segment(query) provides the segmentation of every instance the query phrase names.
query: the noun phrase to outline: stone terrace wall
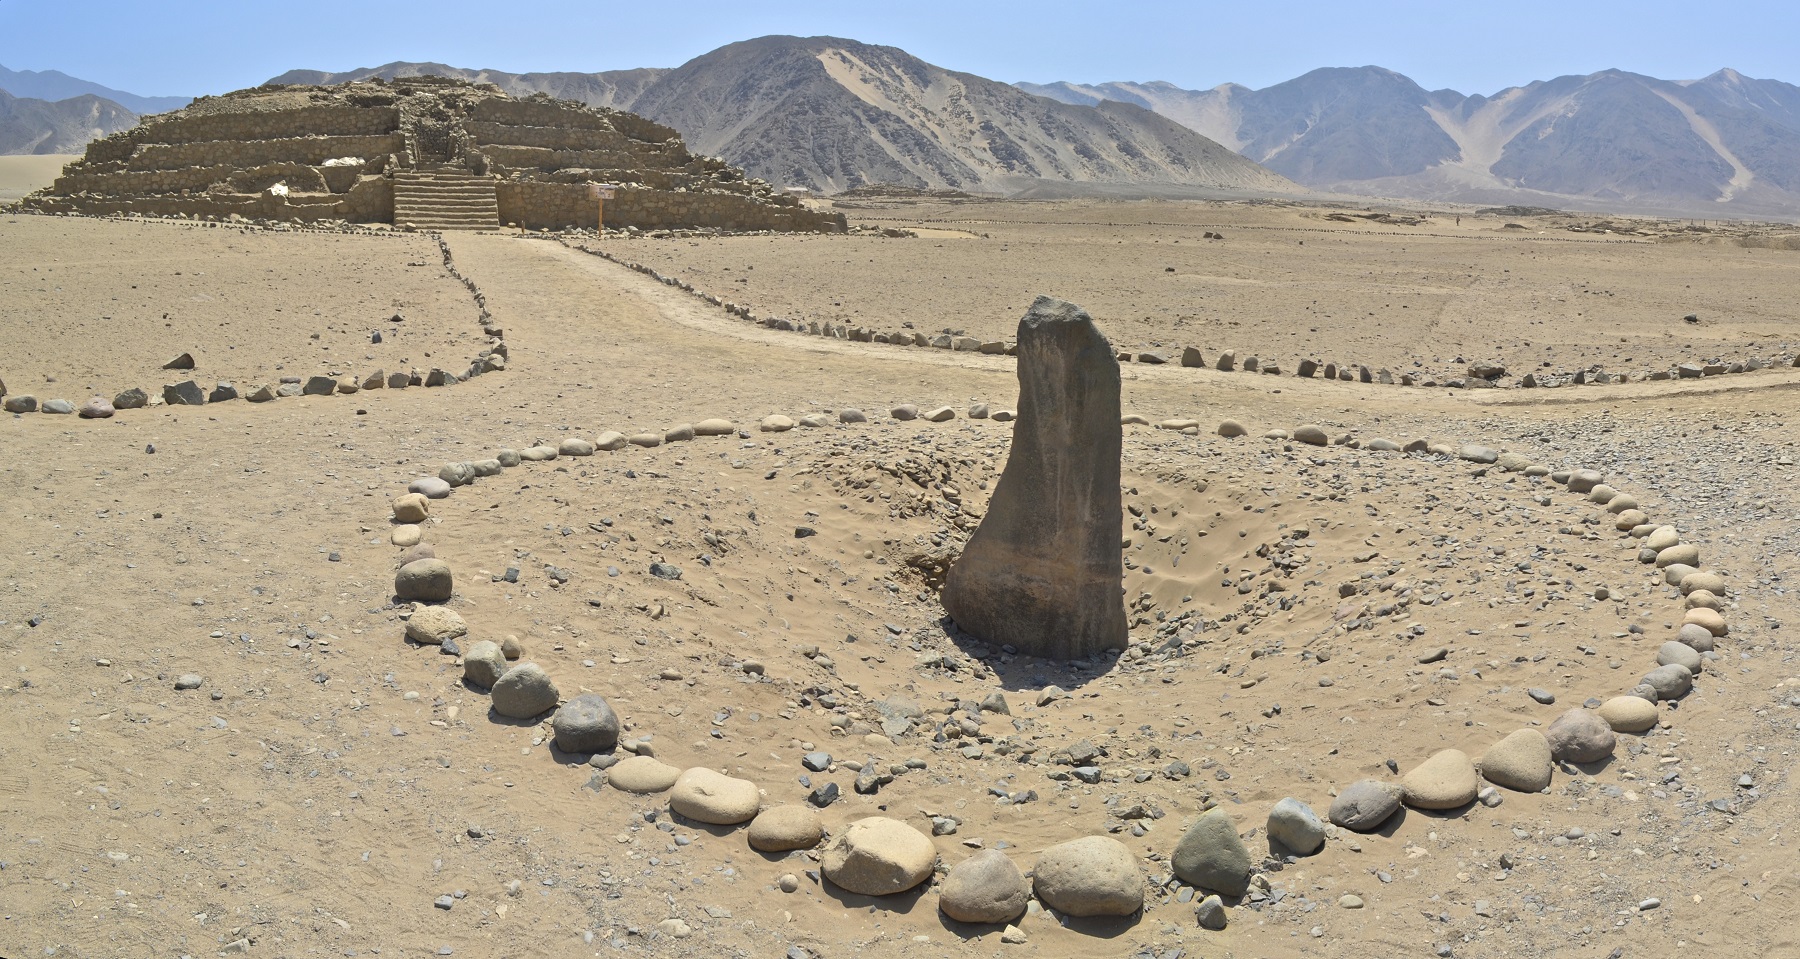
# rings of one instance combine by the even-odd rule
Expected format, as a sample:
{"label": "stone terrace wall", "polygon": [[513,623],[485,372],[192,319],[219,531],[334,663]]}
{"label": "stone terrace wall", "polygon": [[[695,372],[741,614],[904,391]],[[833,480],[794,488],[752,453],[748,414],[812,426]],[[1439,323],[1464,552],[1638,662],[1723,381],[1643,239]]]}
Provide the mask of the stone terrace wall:
{"label": "stone terrace wall", "polygon": [[150,217],[216,217],[222,219],[235,215],[252,219],[266,219],[308,223],[336,218],[352,222],[386,222],[392,219],[393,199],[392,180],[378,176],[363,176],[345,193],[305,196],[273,197],[265,193],[252,196],[203,192],[184,195],[131,196],[114,199],[93,196],[75,197],[48,196],[34,201],[34,208],[47,213],[76,213],[99,216],[135,214]]}
{"label": "stone terrace wall", "polygon": [[[647,229],[710,228],[739,231],[844,232],[846,223],[841,213],[817,213],[798,206],[780,206],[762,203],[748,197],[722,193],[687,193],[650,190],[621,189],[605,206],[607,225],[618,229],[628,225]],[[595,228],[597,207],[586,185],[517,181],[498,184],[500,221],[534,229],[552,229],[568,226]]]}
{"label": "stone terrace wall", "polygon": [[399,129],[399,109],[393,106],[369,107],[346,105],[321,105],[284,110],[171,117],[146,123],[133,131],[138,141],[175,144],[233,140],[268,140],[315,136],[372,136],[394,133]]}
{"label": "stone terrace wall", "polygon": [[279,161],[319,164],[326,160],[347,157],[375,158],[405,153],[405,138],[401,133],[360,136],[316,136],[244,141],[194,142],[179,144],[145,143],[126,161],[130,170],[159,170],[208,165],[229,165],[244,167]]}

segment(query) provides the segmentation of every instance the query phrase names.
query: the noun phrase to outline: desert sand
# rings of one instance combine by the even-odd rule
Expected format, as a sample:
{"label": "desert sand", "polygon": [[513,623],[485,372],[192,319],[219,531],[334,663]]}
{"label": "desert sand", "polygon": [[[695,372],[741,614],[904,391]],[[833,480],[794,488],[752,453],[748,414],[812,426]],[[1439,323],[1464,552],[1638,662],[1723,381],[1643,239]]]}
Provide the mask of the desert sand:
{"label": "desert sand", "polygon": [[0,157],[0,203],[11,203],[38,189],[49,186],[67,164],[80,158],[72,155],[17,155]]}
{"label": "desert sand", "polygon": [[[1548,390],[1450,390],[1299,380],[1291,366],[1305,356],[1447,372],[1458,358],[1615,369],[1793,351],[1794,252],[1512,229],[1471,217],[1415,229],[1328,220],[1323,209],[1206,204],[1013,203],[852,211],[853,222],[919,230],[917,238],[448,235],[457,268],[480,286],[510,353],[506,369],[451,387],[124,411],[105,421],[34,413],[0,419],[5,497],[0,760],[0,954],[903,955],[1639,955],[1668,949],[1792,956],[1794,713],[1791,574],[1797,370]],[[192,350],[203,382],[416,367],[481,348],[477,308],[429,239],[0,215],[8,391],[74,401],[183,379],[156,366]],[[967,413],[1016,403],[1012,358],[814,338],[759,327],[576,247],[603,249],[773,314],[1004,338],[1037,292],[1082,303],[1119,348],[1261,352],[1291,372],[1279,377],[1127,363],[1122,405],[1151,424],[1124,426],[1124,592],[1134,627],[1122,653],[1065,665],[1009,655],[947,629],[934,589],[1005,465],[1010,425]],[[555,750],[548,720],[506,720],[443,649],[406,643],[390,506],[412,480],[507,449],[670,429],[717,416],[742,432],[517,465],[432,501],[423,541],[454,570],[460,649],[512,637],[568,698],[596,691],[619,713],[630,749],[756,782],[765,805],[799,805],[828,781],[842,794],[818,814],[834,836],[865,816],[888,815],[928,833],[944,868],[994,848],[1028,870],[1048,845],[1099,834],[1124,842],[1144,876],[1144,911],[1118,919],[1020,918],[1024,946],[942,915],[934,882],[896,897],[857,896],[819,878],[819,851],[758,854],[735,829],[672,816],[666,796],[620,792],[588,758]],[[1505,736],[1632,690],[1684,620],[1684,601],[1603,507],[1553,481],[1455,455],[1475,443],[1557,470],[1594,467],[1726,578],[1726,634],[1689,692],[1600,762],[1557,766],[1549,788],[1434,812],[1405,808],[1373,834],[1335,830],[1317,854],[1286,859],[1265,835],[1271,808],[1291,796],[1320,814],[1355,780],[1394,782],[1443,748],[1480,755]],[[1212,805],[1229,815],[1264,880],[1205,930],[1168,861],[1185,828]],[[1445,443],[1448,453],[1380,452],[1375,439]],[[900,404],[954,409],[947,422],[894,419]],[[1274,438],[1305,423],[1355,446]],[[770,414],[827,424],[765,433]],[[892,778],[871,795],[852,788],[863,771]],[[1011,715],[965,709],[999,691]]]}

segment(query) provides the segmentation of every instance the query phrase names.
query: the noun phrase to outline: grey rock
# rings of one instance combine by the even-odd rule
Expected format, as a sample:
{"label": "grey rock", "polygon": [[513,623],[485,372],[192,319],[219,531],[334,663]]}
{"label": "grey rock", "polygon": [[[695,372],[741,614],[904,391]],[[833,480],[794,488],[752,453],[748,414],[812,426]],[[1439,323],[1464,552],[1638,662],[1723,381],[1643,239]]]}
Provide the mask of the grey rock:
{"label": "grey rock", "polygon": [[1692,689],[1693,674],[1683,666],[1675,664],[1658,666],[1643,676],[1642,683],[1653,688],[1659,700],[1670,700],[1682,698]]}
{"label": "grey rock", "polygon": [[175,690],[192,690],[200,688],[204,682],[203,677],[197,674],[187,673],[177,677],[174,684]]}
{"label": "grey rock", "polygon": [[1044,849],[1033,871],[1033,887],[1040,902],[1068,916],[1127,916],[1135,914],[1143,907],[1144,879],[1136,858],[1123,844],[1109,837],[1092,836],[1056,844]]}
{"label": "grey rock", "polygon": [[482,640],[473,644],[464,656],[464,680],[472,684],[485,689],[491,688],[507,670],[509,664],[500,646],[490,641]]}
{"label": "grey rock", "polygon": [[408,492],[418,493],[430,499],[441,499],[449,496],[452,488],[450,484],[437,477],[422,477],[411,482],[408,486]]}
{"label": "grey rock", "polygon": [[416,560],[403,566],[395,576],[395,595],[404,601],[440,602],[449,600],[453,591],[453,577],[449,565],[441,560],[433,558]]}
{"label": "grey rock", "polygon": [[1224,930],[1228,924],[1228,917],[1226,908],[1218,895],[1207,895],[1198,903],[1195,909],[1196,922],[1203,928],[1212,931]]}
{"label": "grey rock", "polygon": [[170,370],[192,370],[196,368],[196,362],[191,353],[184,352],[163,365],[161,369]]}
{"label": "grey rock", "polygon": [[140,388],[134,387],[121,392],[114,397],[112,406],[117,410],[140,409],[147,405],[149,398],[147,393]]}
{"label": "grey rock", "polygon": [[[1222,807],[1215,807],[1199,817],[1181,838],[1170,858],[1174,874],[1188,884],[1225,895],[1240,896],[1247,892],[1252,866],[1250,857],[1239,836],[1234,822]],[[1313,849],[1295,849],[1299,852],[1311,852]]]}
{"label": "grey rock", "polygon": [[42,403],[42,413],[57,415],[66,415],[74,412],[75,408],[71,402],[65,399],[53,399]]}
{"label": "grey rock", "polygon": [[1295,428],[1292,433],[1292,437],[1295,441],[1316,446],[1325,446],[1330,441],[1326,432],[1322,427],[1312,424],[1305,424]]}
{"label": "grey rock", "polygon": [[556,707],[559,696],[557,688],[547,673],[534,663],[519,663],[509,669],[491,687],[492,708],[501,715],[518,719],[534,718]]}
{"label": "grey rock", "polygon": [[109,418],[115,414],[115,406],[108,402],[102,397],[93,397],[82,405],[79,411],[80,418],[88,419]]}
{"label": "grey rock", "polygon": [[313,396],[332,396],[336,392],[337,384],[336,380],[328,376],[315,375],[307,378],[302,388],[302,395]]}
{"label": "grey rock", "polygon": [[218,382],[208,398],[208,403],[219,403],[238,399],[240,395],[235,385],[228,382]]}
{"label": "grey rock", "polygon": [[1326,826],[1309,805],[1292,797],[1280,800],[1271,810],[1266,827],[1268,835],[1287,849],[1300,855],[1309,855],[1319,850],[1323,845],[1326,837]]}
{"label": "grey rock", "polygon": [[1333,824],[1358,832],[1371,832],[1377,829],[1400,808],[1402,791],[1398,785],[1367,779],[1357,781],[1340,791],[1328,809],[1328,817]]}
{"label": "grey rock", "polygon": [[994,645],[1010,644],[1025,654],[1058,660],[1079,659],[1126,643],[1128,626],[1120,588],[1124,571],[1119,546],[1121,426],[1119,366],[1112,349],[1084,310],[1060,300],[1039,296],[1018,326],[1019,419],[1014,429],[1011,452],[985,516],[950,571],[942,594],[944,609],[961,628]]}
{"label": "grey rock", "polygon": [[999,850],[987,848],[951,868],[940,890],[939,906],[946,916],[960,922],[993,924],[1010,922],[1024,913],[1028,897],[1028,886],[1022,873],[1009,857]]}
{"label": "grey rock", "polygon": [[1572,708],[1561,715],[1545,729],[1544,735],[1556,760],[1578,763],[1594,762],[1611,756],[1616,744],[1616,736],[1609,724],[1594,711],[1582,708]]}
{"label": "grey rock", "polygon": [[552,723],[555,744],[559,750],[571,753],[591,753],[612,750],[617,746],[621,727],[620,720],[605,699],[597,693],[585,693],[575,697],[560,707]]}
{"label": "grey rock", "polygon": [[467,461],[457,463],[447,463],[440,467],[438,478],[453,488],[471,484],[477,476],[473,468]]}
{"label": "grey rock", "polygon": [[192,380],[187,380],[176,384],[168,385],[163,388],[163,398],[166,405],[191,405],[196,406],[205,404],[205,394],[198,384]]}

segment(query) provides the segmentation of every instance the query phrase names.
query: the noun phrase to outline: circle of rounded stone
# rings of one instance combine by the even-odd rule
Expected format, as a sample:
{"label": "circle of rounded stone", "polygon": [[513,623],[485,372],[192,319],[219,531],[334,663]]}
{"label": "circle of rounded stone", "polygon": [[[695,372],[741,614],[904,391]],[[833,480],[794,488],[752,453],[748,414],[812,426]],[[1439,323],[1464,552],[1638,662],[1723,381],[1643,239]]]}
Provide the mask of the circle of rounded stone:
{"label": "circle of rounded stone", "polygon": [[1329,438],[1325,430],[1316,424],[1303,424],[1292,431],[1291,438],[1296,441],[1310,445],[1319,446],[1327,445]]}
{"label": "circle of rounded stone", "polygon": [[664,792],[671,788],[683,771],[649,756],[631,756],[619,762],[607,770],[607,782],[621,791],[636,794],[646,794]]}
{"label": "circle of rounded stone", "polygon": [[441,606],[419,605],[412,612],[405,625],[405,636],[407,640],[424,645],[441,645],[445,642],[467,635],[468,627],[460,615],[453,610]]}
{"label": "circle of rounded stone", "polygon": [[1220,422],[1216,430],[1217,435],[1227,438],[1243,437],[1248,435],[1247,428],[1235,420],[1227,419]]}
{"label": "circle of rounded stone", "polygon": [[1445,749],[1434,754],[1402,777],[1403,801],[1406,805],[1425,810],[1440,810],[1459,808],[1475,800],[1478,786],[1474,764],[1463,751],[1455,749]]}
{"label": "circle of rounded stone", "polygon": [[1328,809],[1328,817],[1331,822],[1343,828],[1365,833],[1375,831],[1400,808],[1403,791],[1400,785],[1369,779],[1355,781],[1340,791]]}
{"label": "circle of rounded stone", "polygon": [[541,715],[556,707],[560,694],[549,676],[538,664],[526,662],[516,665],[509,669],[495,682],[490,691],[491,703],[494,711],[505,717],[517,719],[530,719]]}
{"label": "circle of rounded stone", "polygon": [[449,496],[452,488],[449,483],[438,477],[422,477],[412,481],[408,486],[408,491],[412,493],[418,493],[430,499],[442,499]]}
{"label": "circle of rounded stone", "polygon": [[615,712],[601,695],[589,692],[575,696],[558,709],[552,723],[555,744],[559,750],[569,753],[592,753],[609,751],[617,747],[622,724]]}
{"label": "circle of rounded stone", "polygon": [[1604,474],[1598,471],[1589,469],[1579,469],[1570,472],[1567,481],[1567,487],[1571,493],[1584,494],[1591,492],[1593,488],[1603,483],[1605,478]]}
{"label": "circle of rounded stone", "polygon": [[1543,733],[1556,760],[1577,763],[1595,762],[1611,756],[1617,742],[1611,727],[1592,710],[1576,707],[1566,711],[1550,724]]}
{"label": "circle of rounded stone", "polygon": [[781,414],[772,414],[763,418],[759,425],[759,429],[763,432],[785,432],[793,429],[796,424],[792,418]]}
{"label": "circle of rounded stone", "polygon": [[596,450],[612,452],[622,449],[630,442],[623,433],[616,431],[604,431],[597,436],[594,442]]}
{"label": "circle of rounded stone", "polygon": [[475,643],[465,652],[463,663],[465,681],[483,689],[491,689],[510,666],[500,646],[490,641],[482,640]]}
{"label": "circle of rounded stone", "polygon": [[1270,813],[1265,827],[1269,837],[1294,853],[1304,856],[1313,854],[1323,847],[1326,837],[1326,826],[1308,804],[1296,798],[1286,797],[1277,802]]}
{"label": "circle of rounded stone", "polygon": [[1536,729],[1524,728],[1515,731],[1488,748],[1482,755],[1479,766],[1482,777],[1495,785],[1521,792],[1539,792],[1550,784],[1554,768],[1552,748],[1545,735]]}
{"label": "circle of rounded stone", "polygon": [[1678,564],[1698,568],[1700,564],[1700,554],[1697,546],[1690,543],[1679,543],[1657,551],[1656,564],[1658,568],[1663,568]]}
{"label": "circle of rounded stone", "polygon": [[1700,607],[1688,609],[1684,617],[1684,623],[1698,625],[1706,629],[1716,637],[1721,637],[1728,634],[1729,628],[1720,612],[1716,610]]}
{"label": "circle of rounded stone", "polygon": [[754,782],[730,777],[709,768],[696,767],[683,771],[670,790],[669,804],[672,811],[694,821],[715,825],[735,825],[753,820],[762,805],[760,791]]}
{"label": "circle of rounded stone", "polygon": [[1106,836],[1090,836],[1053,845],[1042,851],[1033,871],[1033,887],[1039,901],[1065,915],[1076,917],[1133,915],[1142,908],[1144,880],[1136,858],[1121,842]]}
{"label": "circle of rounded stone", "polygon": [[1633,733],[1643,732],[1655,726],[1660,716],[1656,704],[1637,696],[1626,695],[1613,697],[1601,705],[1595,712],[1616,732]]}
{"label": "circle of rounded stone", "polygon": [[558,445],[558,452],[560,456],[584,457],[593,455],[596,449],[595,445],[587,440],[575,437],[562,439]]}
{"label": "circle of rounded stone", "polygon": [[748,841],[751,847],[760,852],[774,853],[815,848],[824,836],[823,821],[816,811],[802,805],[781,805],[765,809],[755,816],[748,830]]}
{"label": "circle of rounded stone", "polygon": [[1684,577],[1677,585],[1684,596],[1700,591],[1704,591],[1715,596],[1724,594],[1726,587],[1725,581],[1718,573],[1707,571],[1697,571]]}
{"label": "circle of rounded stone", "polygon": [[1699,654],[1713,651],[1716,646],[1716,640],[1712,633],[1704,627],[1693,623],[1686,623],[1677,631],[1676,642],[1688,646]]}
{"label": "circle of rounded stone", "polygon": [[736,427],[730,420],[718,418],[709,418],[701,421],[693,425],[693,431],[696,436],[710,437],[719,436],[728,436],[735,432]]}
{"label": "circle of rounded stone", "polygon": [[441,602],[451,598],[453,591],[453,576],[448,564],[437,558],[415,560],[402,566],[396,575],[394,589],[396,597],[408,601]]}
{"label": "circle of rounded stone", "polygon": [[393,516],[399,523],[416,524],[424,521],[429,516],[429,501],[427,497],[417,492],[411,492],[396,498],[392,505]]}
{"label": "circle of rounded stone", "polygon": [[1026,909],[1029,893],[1024,875],[1005,853],[995,849],[984,849],[951,868],[939,890],[939,908],[947,917],[960,922],[990,924],[1008,923],[1020,916]]}
{"label": "circle of rounded stone", "polygon": [[930,877],[937,859],[936,849],[929,838],[912,826],[894,819],[876,816],[855,821],[827,847],[821,860],[821,873],[835,885],[851,893],[870,896],[892,895],[912,889]]}
{"label": "circle of rounded stone", "polygon": [[1659,666],[1674,664],[1680,664],[1696,675],[1700,673],[1703,661],[1703,657],[1699,651],[1681,641],[1672,641],[1662,644],[1658,651],[1657,662]]}
{"label": "circle of rounded stone", "polygon": [[1668,700],[1679,699],[1691,691],[1693,683],[1693,674],[1685,667],[1678,664],[1671,664],[1656,667],[1642,677],[1642,683],[1652,688],[1659,700]]}

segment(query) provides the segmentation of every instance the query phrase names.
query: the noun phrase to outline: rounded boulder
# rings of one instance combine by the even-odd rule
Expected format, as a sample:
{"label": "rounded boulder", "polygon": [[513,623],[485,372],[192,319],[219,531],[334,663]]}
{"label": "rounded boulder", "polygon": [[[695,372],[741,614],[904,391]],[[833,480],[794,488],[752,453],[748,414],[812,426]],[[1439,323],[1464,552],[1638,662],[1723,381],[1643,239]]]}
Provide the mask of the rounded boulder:
{"label": "rounded boulder", "polygon": [[1526,728],[1515,731],[1488,748],[1480,760],[1480,774],[1490,783],[1521,792],[1537,792],[1549,785],[1554,770],[1552,749],[1544,734],[1535,729]]}
{"label": "rounded boulder", "polygon": [[500,647],[491,641],[483,640],[473,644],[464,654],[464,679],[469,683],[484,689],[491,689],[506,671],[509,665]]}
{"label": "rounded boulder", "polygon": [[1615,732],[1636,733],[1647,731],[1658,723],[1659,713],[1655,704],[1637,696],[1626,695],[1610,698],[1595,711]]}
{"label": "rounded boulder", "polygon": [[451,569],[446,562],[434,558],[414,560],[401,567],[396,575],[394,589],[395,595],[402,600],[418,602],[440,602],[449,600],[453,592],[453,579]]}
{"label": "rounded boulder", "polygon": [[1142,909],[1144,880],[1138,862],[1127,847],[1111,837],[1092,836],[1052,845],[1043,851],[1033,871],[1033,887],[1040,902],[1068,916],[1130,916]]}
{"label": "rounded boulder", "polygon": [[502,716],[518,719],[534,718],[556,707],[560,694],[548,674],[535,663],[521,663],[507,670],[491,687],[490,693],[493,709]]}
{"label": "rounded boulder", "polygon": [[621,729],[620,719],[604,698],[597,693],[584,693],[573,698],[559,708],[552,723],[555,744],[558,749],[570,753],[592,753],[612,750],[617,746]]}
{"label": "rounded boulder", "polygon": [[870,817],[853,823],[828,846],[821,861],[821,871],[833,884],[851,893],[870,896],[890,895],[910,890],[931,877],[937,858],[936,848],[927,836],[906,823],[886,817]]}
{"label": "rounded boulder", "polygon": [[987,849],[979,852],[950,869],[940,891],[939,908],[947,917],[960,922],[990,924],[1009,923],[1025,912],[1028,896],[1028,886],[1022,873],[1009,857],[999,850]]}
{"label": "rounded boulder", "polygon": [[[1222,807],[1215,807],[1200,816],[1181,838],[1170,859],[1174,874],[1189,885],[1230,896],[1241,896],[1247,891],[1252,865],[1249,855],[1239,836],[1235,823]],[[1302,854],[1311,849],[1294,849]]]}
{"label": "rounded boulder", "polygon": [[607,772],[607,780],[609,784],[622,791],[635,794],[649,794],[669,790],[681,776],[683,771],[649,756],[634,755],[623,760],[611,767]]}
{"label": "rounded boulder", "polygon": [[1272,809],[1266,825],[1268,836],[1289,850],[1300,855],[1310,855],[1323,847],[1326,836],[1326,827],[1311,807],[1299,799],[1290,797],[1281,799]]}
{"label": "rounded boulder", "polygon": [[1328,809],[1328,818],[1334,824],[1353,831],[1366,833],[1376,830],[1400,808],[1403,791],[1399,785],[1365,778],[1353,783],[1339,792]]}
{"label": "rounded boulder", "polygon": [[1330,437],[1322,427],[1312,424],[1305,424],[1295,428],[1291,435],[1293,440],[1310,445],[1319,446],[1327,445]]}
{"label": "rounded boulder", "polygon": [[1548,742],[1555,760],[1577,763],[1587,763],[1599,761],[1611,756],[1616,744],[1616,738],[1609,724],[1594,711],[1582,708],[1573,708],[1566,711],[1548,726],[1543,735]]}
{"label": "rounded boulder", "polygon": [[1402,779],[1403,801],[1406,805],[1425,810],[1441,810],[1458,808],[1472,802],[1476,797],[1478,785],[1474,764],[1463,751],[1455,749],[1445,749],[1436,753],[1407,773]]}
{"label": "rounded boulder", "polygon": [[1723,617],[1718,611],[1701,607],[1696,607],[1688,610],[1684,617],[1684,623],[1699,626],[1706,629],[1715,637],[1721,637],[1727,635],[1729,631],[1728,627]]}
{"label": "rounded boulder", "polygon": [[454,611],[444,607],[434,606],[418,606],[406,622],[405,634],[406,640],[425,645],[441,645],[445,642],[467,635],[468,627],[460,615]]}
{"label": "rounded boulder", "polygon": [[694,767],[682,773],[672,787],[669,799],[670,808],[678,814],[695,821],[716,825],[734,825],[749,821],[756,816],[761,804],[760,791],[754,782],[726,776],[710,768]]}
{"label": "rounded boulder", "polygon": [[816,847],[823,837],[824,829],[821,817],[812,809],[799,805],[781,805],[762,810],[752,821],[748,831],[748,841],[752,848],[760,852],[777,853]]}

